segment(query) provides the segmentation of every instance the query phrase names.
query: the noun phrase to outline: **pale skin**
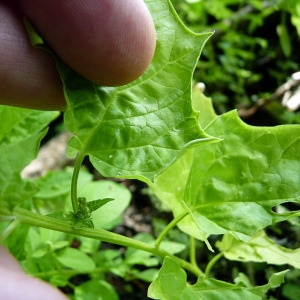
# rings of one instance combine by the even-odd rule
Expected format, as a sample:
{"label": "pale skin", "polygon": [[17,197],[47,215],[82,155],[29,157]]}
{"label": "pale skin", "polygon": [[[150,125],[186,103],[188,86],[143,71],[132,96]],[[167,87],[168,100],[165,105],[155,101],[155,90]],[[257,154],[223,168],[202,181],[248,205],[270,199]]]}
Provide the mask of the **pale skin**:
{"label": "pale skin", "polygon": [[61,84],[52,56],[44,51],[33,48],[30,43],[23,24],[23,16],[26,16],[60,58],[76,71],[92,81],[105,86],[116,86],[128,83],[139,77],[146,70],[153,56],[156,41],[155,30],[151,16],[143,0],[80,0],[72,1],[50,0],[0,0],[0,103],[4,104],[41,109],[62,110],[65,105]]}
{"label": "pale skin", "polygon": [[[150,14],[143,0],[75,0],[71,1],[51,0],[0,0],[0,104],[24,107],[45,110],[63,110],[66,104],[63,96],[62,85],[53,58],[49,53],[33,48],[30,43],[23,24],[23,15],[29,20],[61,59],[81,75],[92,81],[101,85],[112,86],[124,85],[138,78],[146,70],[152,59],[155,49],[156,38],[154,25]],[[18,263],[5,247],[0,246],[0,299],[17,299],[30,300],[39,299],[54,300],[67,299],[60,291],[41,281],[27,276]]]}

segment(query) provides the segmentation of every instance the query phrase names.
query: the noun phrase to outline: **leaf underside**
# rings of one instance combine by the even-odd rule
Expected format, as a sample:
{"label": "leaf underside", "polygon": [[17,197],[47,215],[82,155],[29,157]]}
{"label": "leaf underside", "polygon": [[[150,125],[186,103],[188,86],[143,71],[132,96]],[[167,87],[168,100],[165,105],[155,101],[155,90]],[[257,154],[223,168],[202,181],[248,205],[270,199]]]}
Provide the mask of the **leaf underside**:
{"label": "leaf underside", "polygon": [[[82,78],[58,61],[58,65],[65,89],[68,106],[65,117],[67,127],[74,135],[69,144],[70,150],[89,156],[92,163],[104,176],[135,178],[145,181],[150,184],[154,191],[172,210],[175,216],[188,210],[189,214],[179,225],[182,230],[206,242],[209,235],[230,232],[238,239],[247,240],[258,231],[271,224],[299,215],[299,211],[280,214],[273,211],[274,207],[286,202],[299,202],[300,170],[299,154],[300,150],[300,126],[281,126],[270,128],[248,126],[241,121],[235,111],[216,116],[205,98],[191,101],[191,79],[200,51],[210,34],[194,34],[182,25],[168,1],[146,1],[155,22],[157,33],[157,48],[152,64],[143,76],[131,84],[116,88],[100,87]],[[217,143],[211,143],[212,136],[223,140]],[[204,127],[205,133],[201,128],[200,124]]]}
{"label": "leaf underside", "polygon": [[[300,197],[300,125],[291,125],[272,127],[255,127],[247,125],[240,120],[235,110],[213,118],[204,130],[209,134],[221,138],[220,142],[198,146],[188,151],[176,162],[162,174],[158,176],[151,186],[156,195],[169,206],[176,216],[188,210],[189,215],[179,223],[179,227],[187,233],[204,240],[211,234],[222,234],[229,232],[241,240],[248,240],[253,234],[269,225],[300,215],[299,210],[282,213],[276,213],[276,206],[289,202],[300,203]],[[173,174],[181,174],[180,178],[175,178]]]}
{"label": "leaf underside", "polygon": [[253,236],[249,242],[243,242],[239,241],[229,234],[225,234],[221,242],[217,242],[217,246],[224,254],[227,259],[239,261],[245,261],[266,262],[269,264],[279,265],[288,264],[296,268],[300,269],[300,248],[296,249],[289,249],[279,245],[275,243],[275,241],[269,238],[264,231],[260,231]]}
{"label": "leaf underside", "polygon": [[145,1],[153,16],[157,34],[157,43],[156,50],[152,63],[142,77],[130,84],[120,87],[102,87],[85,80],[58,60],[57,64],[64,86],[64,90],[68,105],[65,115],[65,122],[67,127],[74,135],[69,144],[71,153],[76,154],[76,152],[89,156],[92,163],[97,170],[105,176],[110,177],[117,177],[136,178],[146,181],[153,181],[155,177],[174,161],[189,145],[211,140],[209,136],[204,133],[197,123],[197,114],[191,106],[191,83],[193,72],[203,46],[212,33],[194,34],[182,25],[169,2],[159,0],[151,1]]}
{"label": "leaf underside", "polygon": [[[235,111],[216,116],[206,98],[198,96],[191,101],[191,78],[201,50],[210,34],[194,34],[181,24],[169,1],[146,0],[154,20],[157,33],[157,47],[153,61],[143,76],[129,85],[118,87],[101,87],[86,80],[71,70],[58,60],[57,64],[64,84],[64,90],[68,105],[65,117],[66,126],[74,135],[69,144],[69,152],[75,154],[88,155],[95,168],[105,176],[116,177],[136,178],[147,182],[162,201],[168,205],[176,216],[188,211],[189,215],[179,223],[179,227],[189,234],[206,241],[209,235],[231,233],[238,239],[246,241],[257,232],[267,226],[300,215],[299,211],[276,213],[276,206],[288,202],[300,203],[299,187],[300,183],[300,126],[256,127],[248,126],[241,121]],[[212,136],[223,140],[212,144]]]}
{"label": "leaf underside", "polygon": [[184,270],[170,258],[166,256],[163,265],[158,274],[158,276],[148,289],[148,297],[152,297],[154,299],[171,300],[192,299],[199,299],[203,300],[208,299],[228,299],[232,300],[237,299],[258,300],[262,298],[268,289],[279,286],[284,280],[284,276],[287,271],[274,274],[270,277],[269,282],[265,285],[254,288],[246,288],[241,285],[236,285],[213,279],[199,277],[197,282],[193,285],[187,284],[187,276]]}
{"label": "leaf underside", "polygon": [[7,201],[10,209],[24,201],[30,199],[37,191],[37,187],[32,183],[21,178],[20,173],[37,155],[40,143],[47,131],[45,127],[60,114],[57,112],[46,111],[46,112],[22,108],[5,106],[0,105],[0,191],[0,200]]}

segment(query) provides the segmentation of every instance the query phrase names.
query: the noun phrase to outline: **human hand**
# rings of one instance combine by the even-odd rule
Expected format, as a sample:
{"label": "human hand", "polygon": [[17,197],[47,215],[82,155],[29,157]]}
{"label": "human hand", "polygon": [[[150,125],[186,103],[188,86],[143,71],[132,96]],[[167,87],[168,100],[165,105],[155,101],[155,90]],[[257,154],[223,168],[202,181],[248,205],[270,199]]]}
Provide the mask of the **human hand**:
{"label": "human hand", "polygon": [[26,300],[67,300],[66,296],[58,290],[52,287],[46,283],[38,279],[26,275],[22,268],[15,259],[8,251],[4,246],[0,246],[0,299],[11,300],[19,299]]}
{"label": "human hand", "polygon": [[[139,77],[146,69],[151,61],[155,47],[155,29],[150,15],[143,0],[77,0],[72,1],[50,0],[1,0],[0,5],[0,103],[4,104],[38,109],[63,110],[65,103],[63,95],[62,86],[54,61],[50,54],[32,47],[23,24],[23,16],[26,16],[60,58],[81,75],[92,81],[102,85],[114,86],[126,84]],[[5,247],[0,246],[0,299],[53,299],[58,300],[66,298],[62,293],[44,282],[26,275],[19,264],[9,253]]]}
{"label": "human hand", "polygon": [[0,5],[0,104],[12,105],[39,109],[62,110],[65,105],[61,82],[53,59],[50,54],[32,47],[23,24],[23,17],[25,15],[60,58],[81,75],[92,81],[102,85],[115,86],[126,84],[139,77],[146,69],[151,61],[155,47],[155,29],[150,15],[143,0],[77,0],[72,1],[50,0],[21,0],[17,1],[7,0],[1,0]]}

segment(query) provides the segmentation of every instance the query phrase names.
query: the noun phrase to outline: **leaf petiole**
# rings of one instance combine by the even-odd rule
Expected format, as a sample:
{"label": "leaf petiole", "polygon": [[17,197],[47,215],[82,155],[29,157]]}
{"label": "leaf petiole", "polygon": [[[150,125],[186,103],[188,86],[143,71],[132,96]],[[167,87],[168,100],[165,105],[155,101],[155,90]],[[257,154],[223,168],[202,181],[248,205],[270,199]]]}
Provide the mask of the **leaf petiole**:
{"label": "leaf petiole", "polygon": [[74,169],[72,177],[71,188],[71,197],[72,207],[75,214],[78,212],[78,204],[77,189],[77,185],[80,169],[85,155],[79,153],[76,160]]}
{"label": "leaf petiole", "polygon": [[185,217],[190,213],[187,211],[184,212],[172,220],[165,228],[160,234],[157,238],[155,242],[155,247],[158,248],[159,248],[161,243],[164,238],[172,228],[173,228]]}
{"label": "leaf petiole", "polygon": [[195,265],[196,267],[197,265],[196,259],[195,238],[192,236],[189,237],[190,243],[190,247],[189,251],[190,259],[191,264]]}
{"label": "leaf petiole", "polygon": [[212,258],[207,265],[205,271],[205,277],[208,278],[211,270],[213,266],[219,259],[223,257],[224,253],[223,255],[223,252],[221,252],[219,253]]}

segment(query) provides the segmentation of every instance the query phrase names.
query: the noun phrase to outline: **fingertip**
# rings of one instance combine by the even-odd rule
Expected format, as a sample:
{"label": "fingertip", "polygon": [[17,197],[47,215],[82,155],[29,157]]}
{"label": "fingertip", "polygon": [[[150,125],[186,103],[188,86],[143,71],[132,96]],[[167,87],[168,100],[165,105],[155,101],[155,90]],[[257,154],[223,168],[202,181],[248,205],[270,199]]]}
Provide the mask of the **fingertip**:
{"label": "fingertip", "polygon": [[47,52],[36,49],[31,45],[23,23],[23,14],[17,7],[14,1],[5,0],[0,2],[0,100],[0,104],[47,110],[62,110],[66,105],[63,93],[62,84],[57,71],[53,57]]}
{"label": "fingertip", "polygon": [[27,275],[23,272],[17,272],[13,270],[1,267],[0,265],[0,299],[15,299],[32,300],[36,299],[51,300],[67,300],[68,298],[60,291],[54,287],[39,279],[34,278]]}
{"label": "fingertip", "polygon": [[25,14],[62,60],[79,73],[92,81],[102,85],[113,86],[126,84],[138,78],[146,70],[152,59],[155,49],[156,38],[155,29],[151,16],[143,0],[101,0],[79,0],[70,2],[58,0],[20,0],[20,6]]}
{"label": "fingertip", "polygon": [[30,300],[36,299],[53,300],[66,300],[67,298],[64,294],[57,289],[39,279],[34,278],[27,275],[25,273],[20,265],[17,261],[8,251],[4,246],[0,246],[0,299],[17,299]]}

